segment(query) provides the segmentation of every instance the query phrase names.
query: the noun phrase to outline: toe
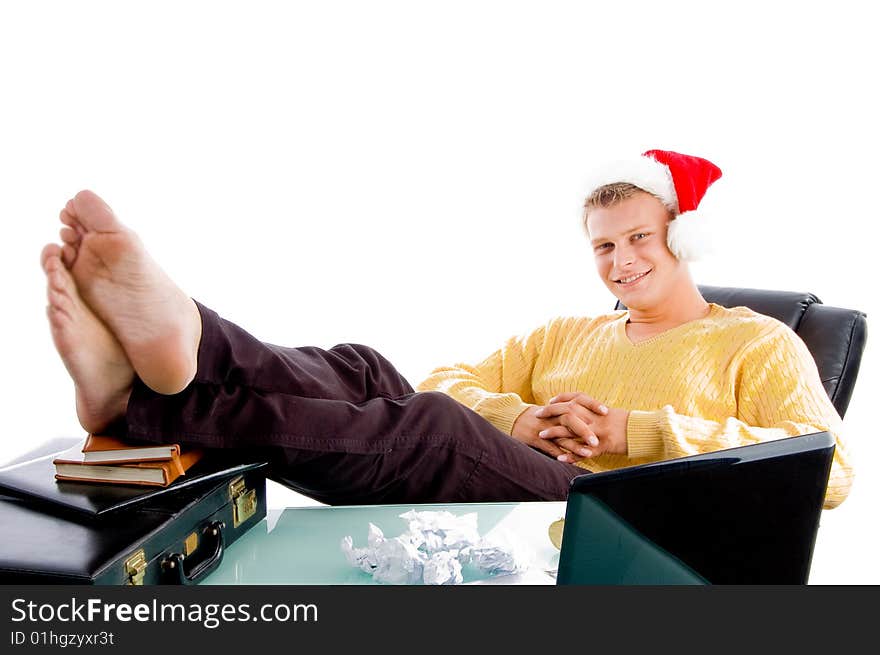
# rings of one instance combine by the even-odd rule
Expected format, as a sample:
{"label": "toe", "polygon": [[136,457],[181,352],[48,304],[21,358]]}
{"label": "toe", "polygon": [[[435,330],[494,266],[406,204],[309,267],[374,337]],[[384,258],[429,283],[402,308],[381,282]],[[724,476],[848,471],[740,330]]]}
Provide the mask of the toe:
{"label": "toe", "polygon": [[59,214],[60,221],[65,225],[73,229],[81,236],[86,232],[75,216],[75,210],[73,204],[73,198],[67,202],[65,207]]}
{"label": "toe", "polygon": [[68,270],[61,265],[60,261],[55,258],[57,264],[48,274],[47,298],[51,306],[69,316],[73,316],[77,313],[79,306],[79,298],[76,286]]}
{"label": "toe", "polygon": [[50,259],[60,257],[62,254],[62,249],[59,245],[52,243],[45,245],[41,252],[40,259],[41,266],[45,272],[49,272],[47,266]]}
{"label": "toe", "polygon": [[83,190],[76,194],[72,201],[68,206],[68,212],[72,204],[73,211],[72,215],[82,226],[87,231],[116,231],[122,228],[120,223],[109,206],[97,195],[93,191]]}
{"label": "toe", "polygon": [[56,265],[50,262],[50,268],[47,275],[48,287],[52,290],[63,292],[67,290],[67,286],[66,281],[61,272],[66,269],[59,265]]}
{"label": "toe", "polygon": [[47,292],[46,296],[50,307],[54,310],[61,311],[67,313],[66,310],[69,309],[69,303],[67,303],[66,296],[62,292],[52,285],[50,284],[47,288]]}
{"label": "toe", "polygon": [[73,199],[69,199],[66,203],[64,208],[60,211],[59,215],[60,221],[66,225],[73,227],[76,223],[76,220],[73,215],[73,213],[75,210],[73,204]]}
{"label": "toe", "polygon": [[64,264],[68,269],[72,267],[76,259],[78,250],[69,244],[65,244],[61,250],[61,257]]}
{"label": "toe", "polygon": [[80,242],[81,238],[80,234],[73,228],[69,227],[62,227],[59,232],[61,240],[66,244],[75,245]]}
{"label": "toe", "polygon": [[76,284],[67,268],[62,265],[61,261],[57,258],[53,258],[56,264],[52,265],[52,268],[48,276],[50,286],[72,297],[77,296],[78,292]]}

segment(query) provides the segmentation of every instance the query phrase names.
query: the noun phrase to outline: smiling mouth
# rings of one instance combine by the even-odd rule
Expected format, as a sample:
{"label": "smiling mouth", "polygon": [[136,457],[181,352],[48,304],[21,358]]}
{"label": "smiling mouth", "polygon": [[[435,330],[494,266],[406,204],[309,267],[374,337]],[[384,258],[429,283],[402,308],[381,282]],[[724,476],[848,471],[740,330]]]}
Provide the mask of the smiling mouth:
{"label": "smiling mouth", "polygon": [[635,274],[627,277],[621,278],[613,281],[616,283],[622,285],[628,285],[634,283],[648,275],[653,270],[649,268],[649,270],[642,273]]}

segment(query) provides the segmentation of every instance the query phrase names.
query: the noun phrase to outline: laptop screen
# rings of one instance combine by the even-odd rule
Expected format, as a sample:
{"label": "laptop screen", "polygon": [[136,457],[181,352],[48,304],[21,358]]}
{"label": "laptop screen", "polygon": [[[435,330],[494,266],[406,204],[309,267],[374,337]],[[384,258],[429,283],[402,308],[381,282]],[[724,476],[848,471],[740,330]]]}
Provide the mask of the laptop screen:
{"label": "laptop screen", "polygon": [[572,482],[568,499],[557,584],[804,584],[807,580],[834,449],[834,438],[824,432],[608,472],[580,476]]}

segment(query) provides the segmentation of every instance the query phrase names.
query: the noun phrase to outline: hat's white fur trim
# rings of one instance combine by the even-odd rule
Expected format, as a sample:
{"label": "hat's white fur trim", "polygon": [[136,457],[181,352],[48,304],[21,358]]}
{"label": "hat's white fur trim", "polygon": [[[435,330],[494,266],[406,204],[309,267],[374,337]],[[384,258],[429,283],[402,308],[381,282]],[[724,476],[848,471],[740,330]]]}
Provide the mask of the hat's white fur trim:
{"label": "hat's white fur trim", "polygon": [[614,183],[625,182],[632,184],[658,197],[673,214],[678,214],[678,201],[671,174],[667,166],[650,157],[642,156],[635,159],[620,160],[607,164],[588,177],[587,184],[587,198],[599,187]]}
{"label": "hat's white fur trim", "polygon": [[707,217],[697,211],[690,211],[679,215],[669,223],[667,234],[667,245],[674,256],[681,261],[689,262],[698,260],[702,256],[712,251],[713,244],[712,235]]}

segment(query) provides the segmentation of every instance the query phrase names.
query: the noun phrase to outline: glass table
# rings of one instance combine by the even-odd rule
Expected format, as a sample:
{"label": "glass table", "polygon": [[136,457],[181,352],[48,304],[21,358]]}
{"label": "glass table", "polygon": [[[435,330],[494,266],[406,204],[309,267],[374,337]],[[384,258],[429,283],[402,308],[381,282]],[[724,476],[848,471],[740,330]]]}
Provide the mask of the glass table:
{"label": "glass table", "polygon": [[278,508],[268,510],[266,518],[228,548],[218,568],[203,579],[202,584],[217,585],[252,584],[351,585],[377,584],[370,575],[350,565],[341,548],[342,537],[351,536],[355,547],[365,547],[370,522],[379,527],[388,539],[406,532],[409,524],[399,516],[409,510],[426,511],[448,511],[457,516],[476,512],[479,535],[499,540],[524,552],[530,561],[531,567],[521,574],[490,576],[464,569],[464,584],[554,584],[555,569],[558,564],[558,551],[549,540],[548,529],[551,523],[565,515],[565,502],[528,502],[524,503],[500,503],[356,506],[323,506]]}

